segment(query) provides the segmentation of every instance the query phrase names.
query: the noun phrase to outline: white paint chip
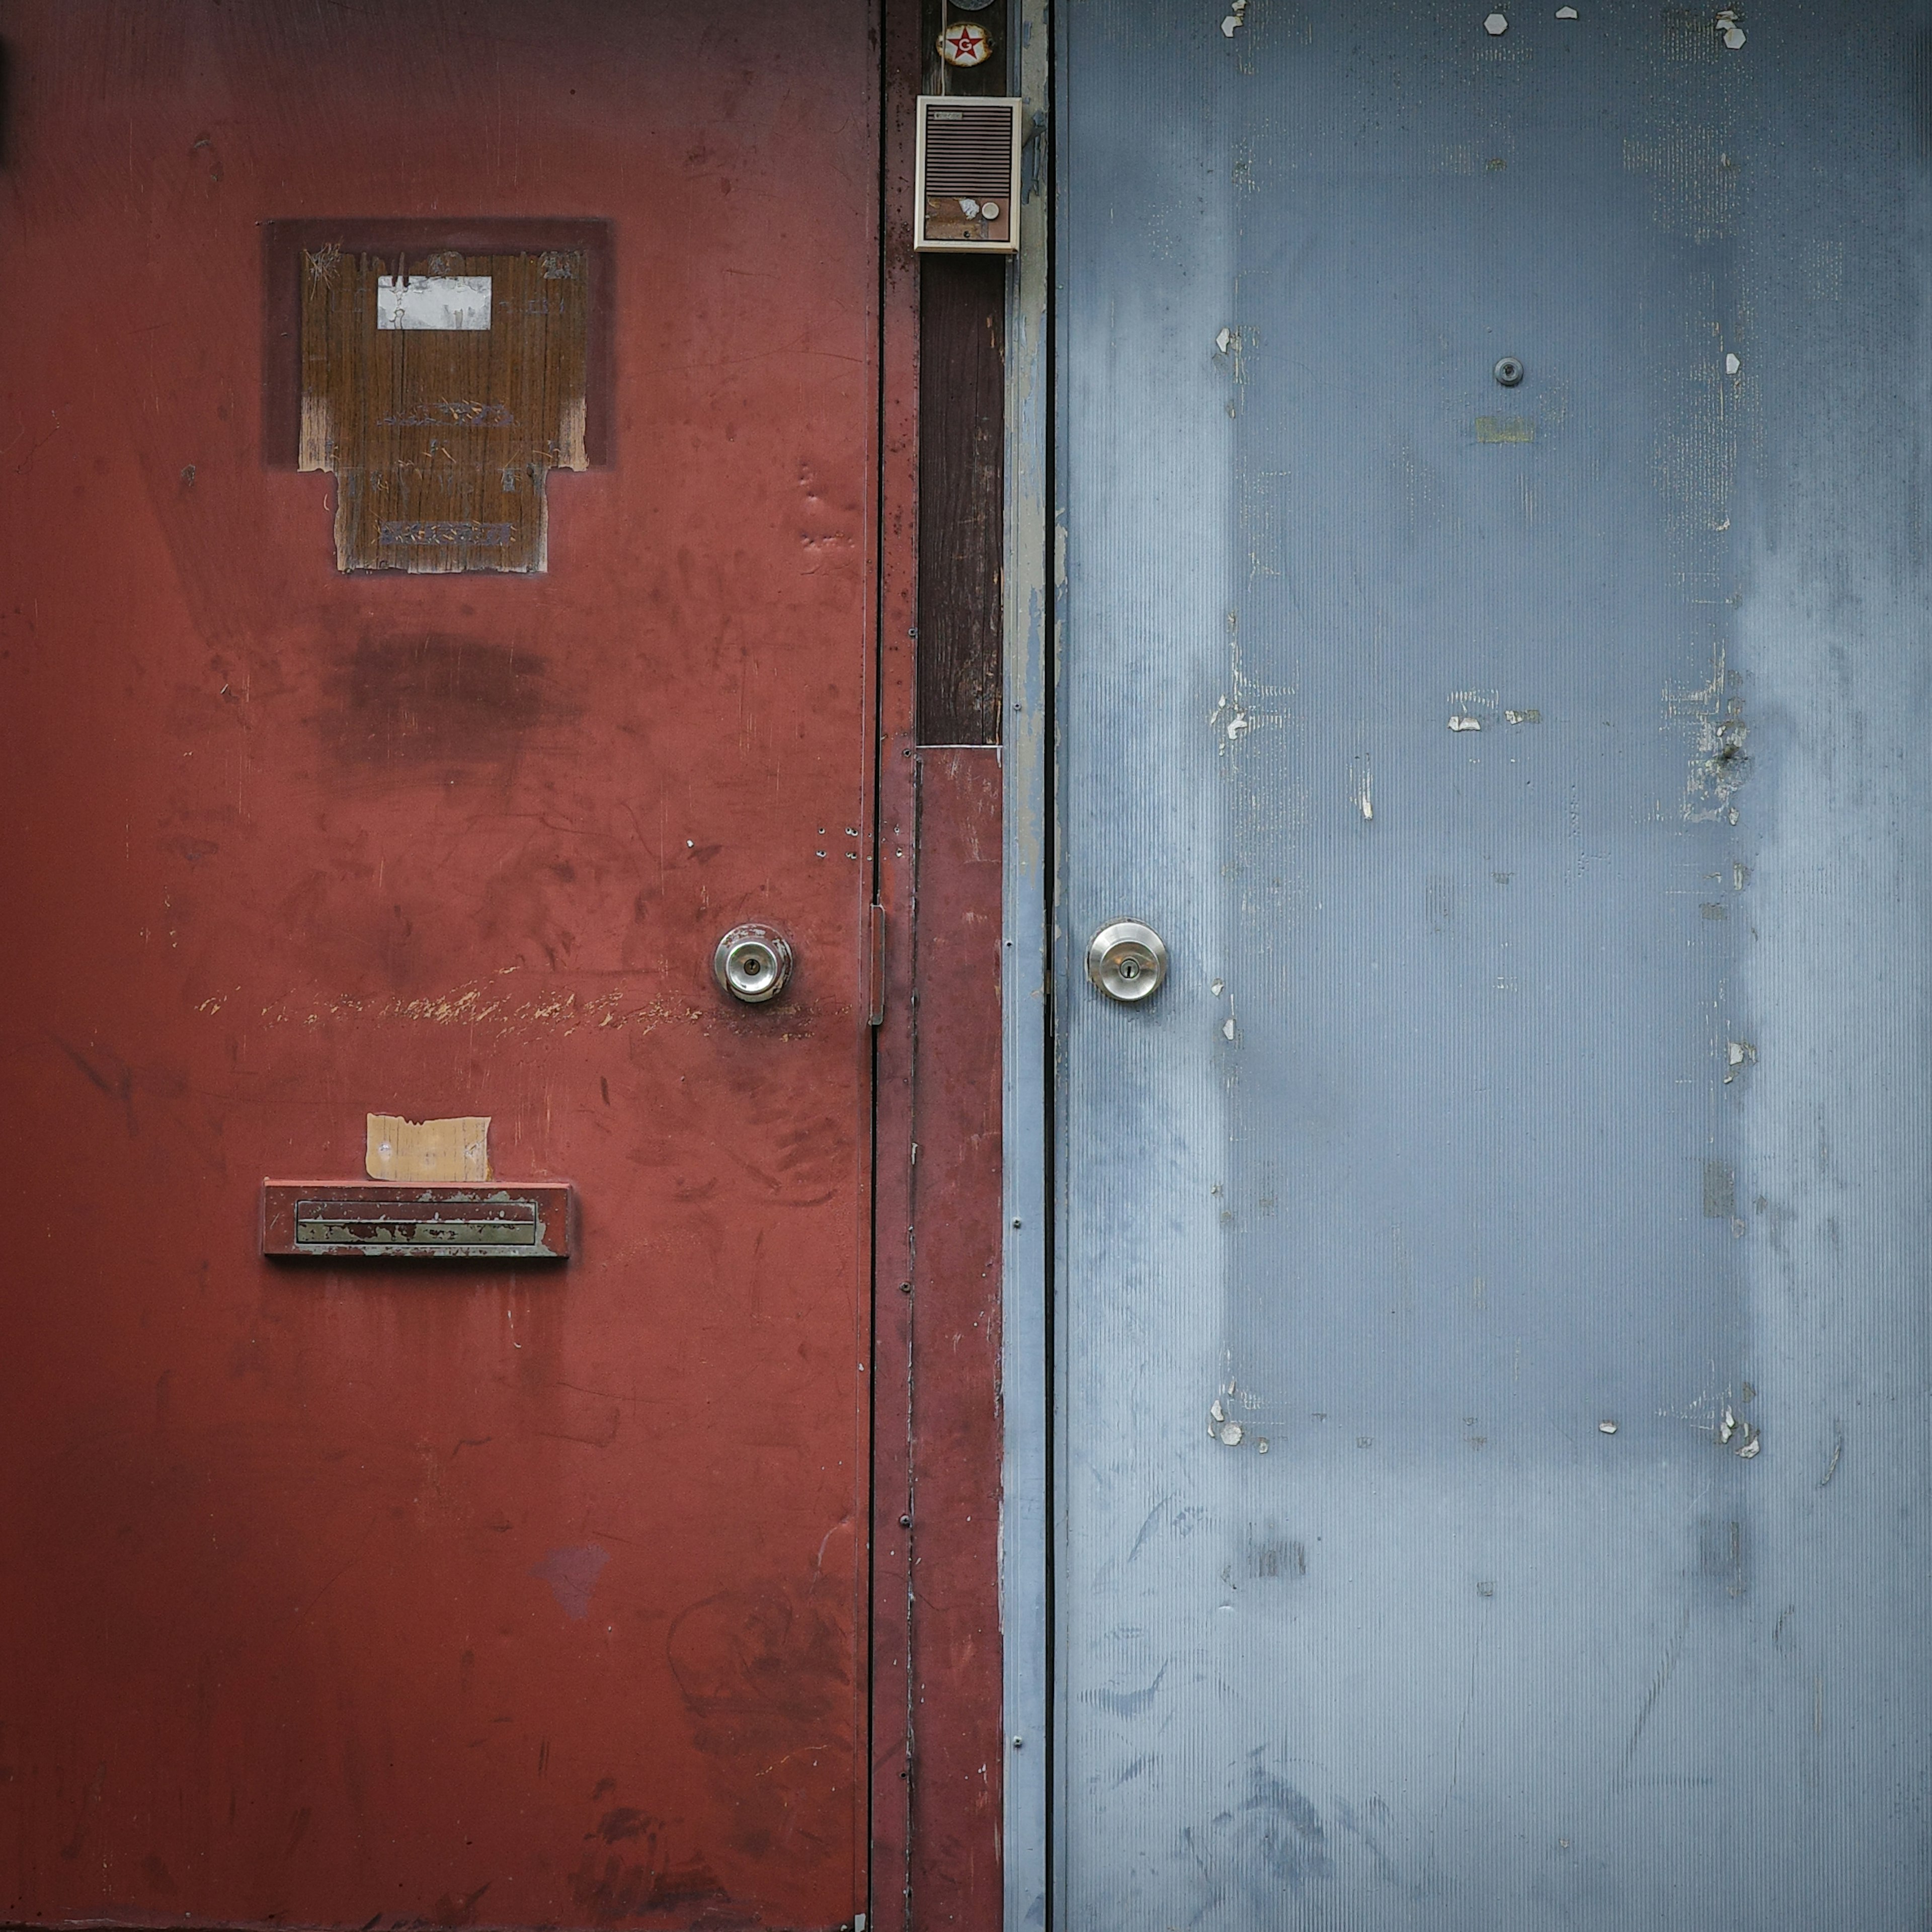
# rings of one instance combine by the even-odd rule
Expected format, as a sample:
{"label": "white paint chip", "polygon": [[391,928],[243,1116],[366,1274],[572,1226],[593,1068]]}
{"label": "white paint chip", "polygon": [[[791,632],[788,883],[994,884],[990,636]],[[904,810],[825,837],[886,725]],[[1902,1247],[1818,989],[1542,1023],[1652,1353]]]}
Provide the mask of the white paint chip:
{"label": "white paint chip", "polygon": [[488,331],[491,326],[491,279],[488,276],[415,276],[404,280],[392,277],[379,277],[376,285],[376,327],[380,331]]}
{"label": "white paint chip", "polygon": [[1216,350],[1225,356],[1232,346],[1234,338],[1230,329],[1224,326],[1219,332],[1216,338]]}
{"label": "white paint chip", "polygon": [[1492,36],[1501,36],[1508,32],[1509,24],[1507,16],[1499,12],[1492,12],[1486,16],[1484,23],[1485,31]]}
{"label": "white paint chip", "polygon": [[1613,1436],[1618,1432],[1618,1424],[1614,1420],[1606,1419],[1600,1421],[1598,1427],[1600,1432],[1606,1436]]}
{"label": "white paint chip", "polygon": [[1241,1426],[1238,1423],[1229,1421],[1223,1425],[1220,1432],[1220,1440],[1227,1446],[1238,1446],[1243,1438],[1244,1432]]}
{"label": "white paint chip", "polygon": [[1223,1022],[1222,1030],[1225,1038],[1232,1042],[1236,1036],[1236,1023],[1232,1016]]}
{"label": "white paint chip", "polygon": [[1563,6],[1556,10],[1556,17],[1560,20],[1575,20],[1580,18],[1577,9],[1570,6]]}
{"label": "white paint chip", "polygon": [[1448,720],[1448,728],[1452,731],[1478,731],[1482,728],[1480,720],[1476,717],[1460,713],[1451,715]]}
{"label": "white paint chip", "polygon": [[1741,372],[1742,364],[1739,357],[1734,352],[1726,354],[1725,359],[1726,374],[1735,376]]}

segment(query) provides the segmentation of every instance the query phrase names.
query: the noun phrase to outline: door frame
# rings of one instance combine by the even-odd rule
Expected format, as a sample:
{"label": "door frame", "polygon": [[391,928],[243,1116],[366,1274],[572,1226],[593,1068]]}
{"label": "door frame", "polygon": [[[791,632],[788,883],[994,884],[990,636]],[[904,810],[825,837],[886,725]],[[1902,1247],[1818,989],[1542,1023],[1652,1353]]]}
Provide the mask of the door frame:
{"label": "door frame", "polygon": [[1054,351],[1058,172],[1054,163],[1061,80],[1054,62],[1052,0],[1014,0],[1015,92],[1023,98],[1030,158],[1022,173],[1019,255],[1008,280],[1005,429],[1004,815],[1003,987],[1003,1488],[1000,1576],[1004,1681],[1004,1882],[1006,1932],[1048,1926],[1052,1918],[1050,1802],[1054,1748],[1051,1632],[1055,1396],[1053,1306],[1057,1221],[1054,1150],[1053,951],[1066,937],[1058,930],[1052,698],[1064,596],[1060,499],[1054,472],[1058,404]]}

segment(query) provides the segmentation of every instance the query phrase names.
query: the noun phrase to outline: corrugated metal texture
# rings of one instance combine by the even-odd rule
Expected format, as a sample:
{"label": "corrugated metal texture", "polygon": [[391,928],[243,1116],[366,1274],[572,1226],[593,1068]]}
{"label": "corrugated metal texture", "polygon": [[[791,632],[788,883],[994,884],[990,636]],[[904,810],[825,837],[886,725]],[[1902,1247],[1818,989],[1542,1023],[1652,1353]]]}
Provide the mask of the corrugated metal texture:
{"label": "corrugated metal texture", "polygon": [[[1061,269],[1067,593],[1065,717],[1060,1904],[1070,1926],[1910,1924],[1923,1898],[1931,1673],[1912,1630],[1928,1537],[1910,1511],[1929,1471],[1912,1393],[1924,1378],[1927,789],[1922,674],[1927,10],[1754,12],[1736,49],[1703,14],[1583,8],[1580,21],[1433,5],[1250,7],[1237,23],[1076,2],[1065,16]],[[1116,914],[1149,918],[1174,948],[1174,982],[1147,1010],[1109,1009],[1072,977],[1087,934]]]}

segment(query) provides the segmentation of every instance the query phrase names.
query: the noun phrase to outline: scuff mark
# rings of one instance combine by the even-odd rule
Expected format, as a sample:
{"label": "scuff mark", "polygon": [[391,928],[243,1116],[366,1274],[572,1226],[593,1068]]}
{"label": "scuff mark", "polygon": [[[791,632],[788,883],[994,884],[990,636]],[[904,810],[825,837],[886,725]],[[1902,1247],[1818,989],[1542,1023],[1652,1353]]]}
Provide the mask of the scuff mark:
{"label": "scuff mark", "polygon": [[89,1058],[57,1035],[50,1034],[49,1036],[83,1076],[102,1095],[119,1101],[130,1138],[137,1136],[137,1126],[133,1100],[134,1078],[131,1068],[112,1054],[104,1056],[115,1070],[111,1075],[95,1065]]}
{"label": "scuff mark", "polygon": [[1690,1611],[1688,1606],[1682,1611],[1678,1626],[1667,1646],[1664,1658],[1644,1699],[1625,1749],[1621,1769],[1628,1770],[1646,1725],[1676,1668],[1688,1632]]}
{"label": "scuff mark", "polygon": [[535,1579],[546,1582],[565,1615],[574,1621],[586,1618],[592,1594],[602,1571],[610,1561],[609,1553],[596,1544],[553,1549],[528,1573]]}
{"label": "scuff mark", "polygon": [[1833,1441],[1827,1468],[1818,1485],[1821,1490],[1830,1484],[1837,1473],[1843,1453],[1844,1442],[1843,1424],[1838,1418],[1832,1420]]}

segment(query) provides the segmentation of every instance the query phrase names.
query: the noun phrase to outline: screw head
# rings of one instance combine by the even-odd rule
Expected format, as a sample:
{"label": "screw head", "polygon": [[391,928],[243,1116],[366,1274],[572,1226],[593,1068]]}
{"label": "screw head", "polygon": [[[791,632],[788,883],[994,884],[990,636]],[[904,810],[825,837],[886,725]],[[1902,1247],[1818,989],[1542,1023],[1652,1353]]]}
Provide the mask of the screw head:
{"label": "screw head", "polygon": [[1526,372],[1525,364],[1519,358],[1506,356],[1496,362],[1493,371],[1496,381],[1504,388],[1514,388],[1520,386],[1524,380]]}

